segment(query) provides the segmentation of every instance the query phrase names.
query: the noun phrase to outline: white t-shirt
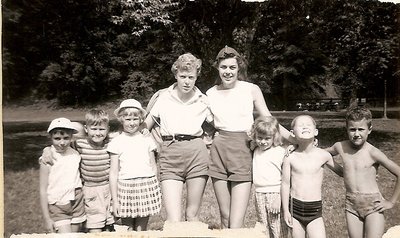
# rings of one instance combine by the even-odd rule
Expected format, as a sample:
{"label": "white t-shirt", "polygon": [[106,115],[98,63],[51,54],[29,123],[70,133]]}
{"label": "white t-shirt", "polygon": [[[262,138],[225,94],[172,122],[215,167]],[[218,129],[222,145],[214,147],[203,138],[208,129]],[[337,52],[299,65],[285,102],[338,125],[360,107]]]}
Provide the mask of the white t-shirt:
{"label": "white t-shirt", "polygon": [[154,169],[154,152],[157,147],[154,141],[150,135],[145,136],[140,133],[138,133],[132,136],[126,135],[125,133],[121,133],[121,134],[117,136],[108,144],[107,151],[111,153],[119,155],[119,164],[120,166],[118,175],[118,179],[130,179],[144,177],[151,177],[156,175]]}
{"label": "white t-shirt", "polygon": [[63,205],[68,204],[73,200],[75,200],[75,189],[83,186],[82,185],[79,169],[79,165],[81,160],[79,153],[75,150],[69,147],[67,149],[63,154],[56,152],[54,146],[51,146],[52,155],[55,159],[53,165],[46,165],[49,167],[48,184],[47,191],[48,203],[51,204]]}
{"label": "white t-shirt", "polygon": [[269,192],[280,192],[282,172],[282,168],[283,160],[285,153],[285,149],[280,146],[276,146],[264,151],[260,150],[258,146],[254,151],[253,160],[253,184],[254,182],[256,192],[266,193]]}
{"label": "white t-shirt", "polygon": [[252,91],[254,84],[243,81],[237,81],[235,88],[219,90],[217,85],[209,89],[206,93],[208,97],[211,111],[214,116],[214,124],[217,129],[234,132],[249,132],[254,121],[253,112],[254,107]]}
{"label": "white t-shirt", "polygon": [[150,113],[153,117],[160,118],[160,134],[165,135],[184,134],[197,136],[201,136],[203,133],[201,126],[205,120],[211,122],[213,119],[212,115],[208,106],[208,99],[196,86],[193,89],[195,93],[193,97],[186,102],[181,101],[174,89],[176,87],[176,83],[172,85],[165,91],[160,94]]}

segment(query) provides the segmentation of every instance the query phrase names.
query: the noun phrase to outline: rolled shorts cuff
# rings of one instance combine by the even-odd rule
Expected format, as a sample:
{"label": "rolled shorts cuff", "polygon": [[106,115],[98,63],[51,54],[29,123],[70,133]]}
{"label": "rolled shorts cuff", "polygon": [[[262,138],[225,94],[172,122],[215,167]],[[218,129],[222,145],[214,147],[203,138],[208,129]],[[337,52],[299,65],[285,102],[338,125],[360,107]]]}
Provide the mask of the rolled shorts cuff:
{"label": "rolled shorts cuff", "polygon": [[84,222],[85,220],[86,222],[86,215],[79,217],[75,217],[71,219],[67,219],[56,221],[55,220],[54,225],[56,229],[57,230],[62,226],[74,224],[79,224]]}
{"label": "rolled shorts cuff", "polygon": [[160,178],[160,182],[167,180],[175,180],[184,182],[189,179],[205,176],[209,177],[208,176],[208,169],[205,169],[205,170],[194,172],[185,177],[178,175],[174,173],[164,173]]}
{"label": "rolled shorts cuff", "polygon": [[238,175],[240,174],[233,175],[229,175],[219,172],[211,170],[209,170],[208,173],[209,177],[221,180],[236,182],[252,182],[252,174],[246,175]]}

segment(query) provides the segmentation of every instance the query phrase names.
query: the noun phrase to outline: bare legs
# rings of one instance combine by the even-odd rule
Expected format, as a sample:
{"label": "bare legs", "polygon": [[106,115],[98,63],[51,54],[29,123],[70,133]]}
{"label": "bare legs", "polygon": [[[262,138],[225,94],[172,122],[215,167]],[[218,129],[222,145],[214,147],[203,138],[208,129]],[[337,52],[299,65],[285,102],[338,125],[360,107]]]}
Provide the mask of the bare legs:
{"label": "bare legs", "polygon": [[[173,180],[165,180],[161,182],[161,186],[165,208],[167,213],[167,221],[181,221],[182,211],[182,203],[183,181]],[[198,221],[198,214],[206,184],[208,176],[201,176],[199,177],[191,178],[186,180],[187,192],[187,199],[185,217],[185,221]]]}
{"label": "bare legs", "polygon": [[149,216],[145,217],[127,218],[122,218],[122,224],[128,226],[129,226],[128,231],[134,230],[135,231],[143,231],[147,230],[148,220],[149,222]]}
{"label": "bare legs", "polygon": [[384,226],[385,222],[383,213],[373,212],[375,213],[370,214],[366,217],[364,221],[360,220],[357,216],[349,212],[346,212],[346,217],[349,236],[351,238],[375,238],[382,237],[384,232]]}
{"label": "bare legs", "polygon": [[221,221],[222,228],[241,228],[243,225],[245,215],[250,197],[251,187],[251,182],[236,182],[221,180],[213,178],[213,184],[218,204],[220,209]]}
{"label": "bare legs", "polygon": [[307,238],[305,237],[312,238],[325,238],[326,236],[324,222],[321,216],[308,224],[305,228],[300,222],[295,219],[293,219],[292,237],[295,238]]}

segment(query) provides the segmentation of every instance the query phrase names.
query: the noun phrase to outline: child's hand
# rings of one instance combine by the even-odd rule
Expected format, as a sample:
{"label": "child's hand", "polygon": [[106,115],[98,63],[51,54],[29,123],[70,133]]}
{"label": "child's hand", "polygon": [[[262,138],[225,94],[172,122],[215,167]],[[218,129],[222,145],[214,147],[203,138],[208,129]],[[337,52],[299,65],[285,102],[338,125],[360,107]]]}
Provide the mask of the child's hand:
{"label": "child's hand", "polygon": [[286,148],[285,153],[285,157],[288,157],[291,153],[297,149],[298,145],[293,145],[291,144]]}
{"label": "child's hand", "polygon": [[271,203],[271,212],[274,214],[279,214],[281,209],[281,201],[280,197],[276,199]]}
{"label": "child's hand", "polygon": [[390,201],[384,199],[380,202],[378,202],[375,204],[374,211],[381,212],[382,212],[389,209],[393,208],[394,204]]}
{"label": "child's hand", "polygon": [[52,219],[46,219],[45,222],[46,229],[46,233],[54,233],[56,231],[55,228],[54,223]]}
{"label": "child's hand", "polygon": [[315,147],[318,147],[318,140],[319,139],[315,138],[313,144]]}
{"label": "child's hand", "polygon": [[141,131],[141,135],[142,134],[146,136],[150,134],[150,132],[147,128],[143,128]]}
{"label": "child's hand", "polygon": [[51,147],[45,147],[43,150],[42,155],[39,160],[39,163],[45,165],[50,165],[52,166],[56,160],[56,159],[52,154]]}
{"label": "child's hand", "polygon": [[117,202],[114,202],[112,205],[113,212],[112,212],[114,217],[120,217],[119,212],[119,206]]}
{"label": "child's hand", "polygon": [[293,227],[293,223],[291,213],[290,215],[290,211],[289,213],[288,211],[284,213],[284,218],[285,222],[287,225],[288,226],[291,228]]}

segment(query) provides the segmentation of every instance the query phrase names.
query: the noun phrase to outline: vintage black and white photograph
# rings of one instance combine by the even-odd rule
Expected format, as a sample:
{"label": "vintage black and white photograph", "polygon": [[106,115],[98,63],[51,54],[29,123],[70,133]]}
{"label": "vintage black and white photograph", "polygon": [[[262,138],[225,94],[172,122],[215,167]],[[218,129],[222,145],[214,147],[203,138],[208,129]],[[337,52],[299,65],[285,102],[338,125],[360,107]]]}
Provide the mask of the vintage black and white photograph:
{"label": "vintage black and white photograph", "polygon": [[400,237],[400,0],[57,0],[2,0],[2,122],[3,144],[4,237],[27,234],[73,233],[78,236],[95,233],[109,236],[192,237],[339,238],[361,238]]}

